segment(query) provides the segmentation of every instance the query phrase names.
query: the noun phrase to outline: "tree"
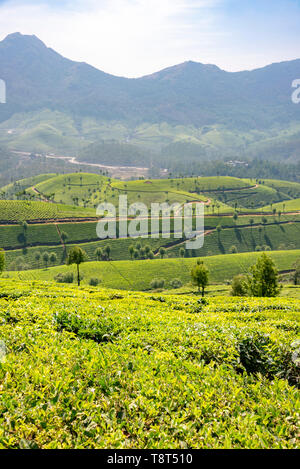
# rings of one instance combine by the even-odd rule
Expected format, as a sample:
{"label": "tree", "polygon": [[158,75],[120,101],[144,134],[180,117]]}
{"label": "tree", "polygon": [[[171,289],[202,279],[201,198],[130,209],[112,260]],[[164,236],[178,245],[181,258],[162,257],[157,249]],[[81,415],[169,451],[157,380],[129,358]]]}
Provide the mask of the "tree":
{"label": "tree", "polygon": [[49,258],[49,254],[48,252],[44,252],[43,255],[43,260],[46,265],[46,269],[48,266]]}
{"label": "tree", "polygon": [[135,250],[133,245],[132,245],[129,247],[129,251],[130,255],[132,261],[133,258],[134,250]]}
{"label": "tree", "polygon": [[184,248],[180,248],[179,253],[180,257],[183,258],[185,257],[185,249]]}
{"label": "tree", "polygon": [[159,251],[161,258],[162,259],[163,259],[166,253],[166,249],[162,247],[161,247]]}
{"label": "tree", "polygon": [[5,266],[5,254],[4,250],[0,249],[0,276],[1,274],[4,270]]}
{"label": "tree", "polygon": [[27,233],[28,225],[26,221],[25,220],[22,224],[23,230],[25,235],[26,231]]}
{"label": "tree", "polygon": [[263,217],[262,219],[262,223],[264,226],[264,230],[267,223],[267,221],[268,221],[266,217]]}
{"label": "tree", "polygon": [[85,251],[79,247],[75,245],[70,251],[67,258],[67,265],[71,265],[76,264],[77,268],[77,278],[78,286],[80,286],[80,265],[86,261],[87,259],[87,255]]}
{"label": "tree", "polygon": [[37,261],[38,267],[39,269],[39,265],[41,257],[41,253],[39,252],[38,251],[35,255],[35,260]]}
{"label": "tree", "polygon": [[233,216],[233,220],[236,222],[238,219],[238,212],[235,212]]}
{"label": "tree", "polygon": [[150,251],[148,255],[148,258],[151,260],[153,260],[155,256],[154,255],[153,251]]}
{"label": "tree", "polygon": [[61,238],[63,242],[64,244],[68,238],[68,234],[66,232],[62,231],[61,234]]}
{"label": "tree", "polygon": [[97,261],[101,261],[103,258],[103,252],[102,247],[101,249],[100,247],[96,249],[95,252],[95,256],[97,260]]}
{"label": "tree", "polygon": [[256,264],[251,267],[249,278],[248,276],[249,291],[252,296],[259,297],[276,297],[279,293],[280,289],[278,283],[278,272],[273,260],[267,254],[263,253],[259,258]]}
{"label": "tree", "polygon": [[54,264],[57,262],[57,256],[53,251],[50,255],[50,261],[53,265]]}
{"label": "tree", "polygon": [[196,265],[192,268],[191,274],[194,284],[198,286],[198,291],[202,290],[202,297],[204,297],[205,289],[208,284],[209,278],[209,271],[202,261],[198,261]]}
{"label": "tree", "polygon": [[110,255],[111,249],[109,245],[107,245],[104,250],[106,254],[108,260],[110,259]]}

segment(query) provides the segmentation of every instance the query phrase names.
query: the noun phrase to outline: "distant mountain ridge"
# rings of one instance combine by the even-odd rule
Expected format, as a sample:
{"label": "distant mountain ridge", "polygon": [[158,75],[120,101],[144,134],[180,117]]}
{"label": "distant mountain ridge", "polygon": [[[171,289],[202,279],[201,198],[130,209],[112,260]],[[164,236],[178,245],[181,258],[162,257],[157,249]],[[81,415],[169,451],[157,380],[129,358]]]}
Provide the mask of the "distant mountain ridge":
{"label": "distant mountain ridge", "polygon": [[224,71],[213,65],[205,65],[194,62],[186,62],[138,79],[128,79],[107,74],[85,63],[73,62],[63,57],[34,36],[25,36],[19,33],[14,33],[6,37],[0,44],[0,77],[6,81],[7,89],[7,105],[0,105],[0,122],[4,122],[16,113],[36,111],[46,109],[63,112],[75,118],[92,117],[102,121],[122,121],[135,125],[145,122],[150,123],[166,122],[172,125],[192,125],[198,127],[209,125],[223,125],[233,129],[266,128],[276,125],[286,125],[300,119],[300,105],[293,104],[291,100],[292,89],[291,84],[293,80],[300,77],[300,59],[292,61],[273,64],[257,70],[233,73]]}

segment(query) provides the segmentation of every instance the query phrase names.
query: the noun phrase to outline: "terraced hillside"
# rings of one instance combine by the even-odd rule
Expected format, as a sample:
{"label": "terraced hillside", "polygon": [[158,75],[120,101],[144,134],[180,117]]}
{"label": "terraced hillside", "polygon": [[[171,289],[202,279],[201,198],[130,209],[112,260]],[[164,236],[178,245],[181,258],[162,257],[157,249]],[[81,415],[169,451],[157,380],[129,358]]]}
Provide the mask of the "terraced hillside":
{"label": "terraced hillside", "polygon": [[[80,245],[87,253],[91,262],[97,260],[96,252],[99,247],[104,251],[109,245],[110,253],[109,258],[114,261],[143,259],[151,256],[155,259],[160,258],[160,247],[166,248],[163,254],[165,258],[221,255],[230,253],[272,250],[288,250],[300,248],[300,217],[296,215],[269,215],[264,217],[260,216],[239,216],[236,220],[232,217],[206,216],[205,221],[205,235],[203,248],[195,250],[187,250],[185,239],[174,238],[172,232],[169,239],[134,238],[99,240],[96,230],[97,221],[81,222],[66,222],[62,223],[53,221],[40,224],[22,224],[4,225],[0,227],[0,246],[6,250],[6,270],[24,270],[64,264],[69,250],[73,245]],[[55,255],[50,263],[42,261],[44,252]],[[149,222],[149,233],[151,228]]]}
{"label": "terraced hillside", "polygon": [[95,211],[90,209],[89,210],[71,205],[67,205],[33,201],[4,200],[0,200],[0,223],[6,223],[4,224],[37,221],[46,221],[63,219],[84,218],[92,217],[95,218]]}
{"label": "terraced hillside", "polygon": [[274,204],[289,203],[294,199],[300,198],[300,184],[291,182],[271,180],[257,180],[241,179],[230,177],[206,177],[158,179],[121,182],[102,175],[83,173],[75,173],[63,175],[46,175],[28,179],[6,186],[0,190],[3,198],[23,198],[28,198],[46,201],[53,201],[57,203],[82,207],[96,208],[100,202],[107,201],[118,205],[118,195],[127,195],[129,203],[142,202],[149,206],[154,202],[184,203],[194,201],[201,201],[205,202],[207,214],[233,213],[237,209],[242,212],[247,211],[263,210],[266,206],[270,212]]}
{"label": "terraced hillside", "polygon": [[[88,254],[90,262],[97,260],[96,252],[98,248],[110,250],[109,259],[114,261],[150,258],[157,259],[161,257],[160,248],[164,247],[163,257],[168,258],[208,256],[267,250],[291,250],[300,248],[299,233],[300,212],[296,211],[299,196],[300,185],[296,183],[271,180],[252,180],[220,177],[202,178],[187,178],[120,182],[101,175],[82,173],[76,173],[58,176],[50,174],[24,180],[7,186],[4,192],[14,198],[25,197],[40,198],[44,201],[26,200],[0,200],[0,246],[6,250],[6,270],[24,270],[57,266],[65,263],[68,250],[74,245],[80,245]],[[150,207],[151,202],[180,202],[203,201],[205,205],[205,238],[204,247],[199,250],[185,250],[185,238],[176,239],[173,232],[169,239],[135,239],[99,240],[96,231],[97,221],[95,208],[99,202],[108,201],[117,205],[119,194],[127,194],[130,203],[138,201],[146,203]],[[266,193],[273,194],[270,200],[285,199],[280,203],[258,208],[262,202],[261,195],[265,198]],[[61,199],[74,205],[65,205],[54,202]],[[242,209],[239,205],[241,200],[246,200]],[[51,260],[43,259],[45,252]],[[150,233],[151,224],[149,220],[148,228]],[[250,204],[253,208],[249,209],[245,206]],[[173,221],[171,221],[171,233],[173,228]]]}
{"label": "terraced hillside", "polygon": [[0,448],[152,448],[253,448],[298,448],[299,364],[297,358],[299,351],[299,302],[288,299],[210,299],[208,305],[202,305],[193,297],[157,296],[108,290],[84,289],[34,282],[24,283],[1,280],[0,325],[1,355]]}

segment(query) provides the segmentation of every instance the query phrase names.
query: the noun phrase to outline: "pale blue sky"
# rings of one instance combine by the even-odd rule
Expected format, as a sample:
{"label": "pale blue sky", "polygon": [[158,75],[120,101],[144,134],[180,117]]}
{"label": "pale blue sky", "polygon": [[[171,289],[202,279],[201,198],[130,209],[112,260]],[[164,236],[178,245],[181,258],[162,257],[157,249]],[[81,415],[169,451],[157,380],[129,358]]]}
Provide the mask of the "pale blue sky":
{"label": "pale blue sky", "polygon": [[215,64],[226,70],[232,71],[256,68],[275,62],[300,58],[300,0],[50,0],[0,0],[0,40],[10,33],[18,31],[25,34],[35,34],[49,46],[71,59],[88,62],[96,67],[113,74],[134,77],[148,74],[174,64],[189,60]]}

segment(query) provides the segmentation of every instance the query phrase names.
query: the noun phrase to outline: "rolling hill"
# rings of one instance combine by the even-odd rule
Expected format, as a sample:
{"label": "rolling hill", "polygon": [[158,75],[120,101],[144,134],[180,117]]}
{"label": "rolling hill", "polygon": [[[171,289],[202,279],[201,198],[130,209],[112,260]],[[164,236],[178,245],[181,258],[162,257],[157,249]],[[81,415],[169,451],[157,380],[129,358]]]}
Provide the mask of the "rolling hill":
{"label": "rolling hill", "polygon": [[[286,250],[288,257],[291,250],[299,249],[300,211],[299,198],[300,184],[274,180],[254,180],[225,177],[154,179],[122,182],[100,174],[80,173],[69,174],[47,174],[20,180],[3,187],[0,192],[4,200],[0,200],[0,245],[6,252],[6,267],[8,271],[27,270],[65,264],[67,253],[73,245],[79,245],[87,252],[89,261],[97,260],[96,250],[110,248],[109,261],[129,261],[149,258],[153,264],[161,257],[160,249],[165,248],[163,256],[170,259],[202,257],[222,256],[232,253],[243,253]],[[119,195],[127,195],[129,204],[138,202],[143,203],[150,209],[152,202],[189,203],[194,201],[205,202],[205,242],[201,249],[186,250],[185,239],[182,233],[178,238],[174,231],[174,221],[178,214],[170,222],[171,235],[168,239],[147,237],[114,239],[100,240],[97,234],[97,222],[96,207],[102,202],[113,203],[118,209]],[[51,261],[44,261],[44,253],[51,255]],[[148,220],[148,232],[151,233],[151,220]],[[132,262],[129,269],[134,269],[137,262]],[[117,234],[120,225],[117,221]],[[147,229],[140,236],[147,234]],[[272,204],[264,205],[267,201]]]}

